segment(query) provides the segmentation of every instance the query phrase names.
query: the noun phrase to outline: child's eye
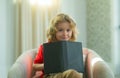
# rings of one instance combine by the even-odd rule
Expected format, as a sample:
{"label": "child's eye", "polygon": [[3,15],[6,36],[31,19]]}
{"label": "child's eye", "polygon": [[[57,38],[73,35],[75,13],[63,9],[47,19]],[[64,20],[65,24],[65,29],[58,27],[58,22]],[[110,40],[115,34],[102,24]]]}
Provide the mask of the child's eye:
{"label": "child's eye", "polygon": [[67,29],[67,32],[71,31],[71,29]]}
{"label": "child's eye", "polygon": [[62,29],[58,29],[59,32],[64,31]]}

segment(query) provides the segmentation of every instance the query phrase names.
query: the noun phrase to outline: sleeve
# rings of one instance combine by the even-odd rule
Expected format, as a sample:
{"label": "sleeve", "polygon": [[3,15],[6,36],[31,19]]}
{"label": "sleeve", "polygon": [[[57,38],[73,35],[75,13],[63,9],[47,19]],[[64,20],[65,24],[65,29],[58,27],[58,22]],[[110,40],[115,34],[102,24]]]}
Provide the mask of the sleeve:
{"label": "sleeve", "polygon": [[40,45],[39,50],[38,48],[38,52],[34,60],[34,64],[41,63],[43,63],[43,45]]}

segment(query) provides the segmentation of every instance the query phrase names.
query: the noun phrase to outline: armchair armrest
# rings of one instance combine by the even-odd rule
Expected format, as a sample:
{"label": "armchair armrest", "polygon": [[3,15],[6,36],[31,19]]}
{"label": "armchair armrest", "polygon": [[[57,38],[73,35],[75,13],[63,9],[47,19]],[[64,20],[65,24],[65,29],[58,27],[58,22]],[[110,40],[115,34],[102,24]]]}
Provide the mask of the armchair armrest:
{"label": "armchair armrest", "polygon": [[113,72],[111,70],[107,64],[97,53],[92,50],[88,49],[87,49],[82,50],[86,52],[85,53],[87,52],[86,61],[85,63],[86,67],[85,71],[86,70],[87,77],[85,78],[114,78]]}
{"label": "armchair armrest", "polygon": [[25,52],[21,55],[20,55],[16,61],[8,72],[8,78],[31,78],[32,70],[32,68],[33,60],[37,52],[37,50],[35,49],[31,49],[33,50],[30,50],[26,52]]}
{"label": "armchair armrest", "polygon": [[114,78],[113,72],[111,70],[108,66],[104,61],[99,61],[95,63],[93,70],[93,78]]}

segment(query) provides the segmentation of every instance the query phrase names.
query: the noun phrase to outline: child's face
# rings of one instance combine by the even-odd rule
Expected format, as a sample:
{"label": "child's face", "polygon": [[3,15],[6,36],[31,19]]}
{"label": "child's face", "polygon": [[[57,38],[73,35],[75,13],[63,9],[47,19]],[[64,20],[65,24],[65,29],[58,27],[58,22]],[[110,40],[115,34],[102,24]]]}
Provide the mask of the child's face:
{"label": "child's face", "polygon": [[67,41],[71,39],[72,33],[72,29],[70,28],[70,24],[67,22],[61,22],[63,23],[59,23],[57,26],[57,30],[58,30],[56,33],[56,39],[59,41],[65,41],[63,40]]}

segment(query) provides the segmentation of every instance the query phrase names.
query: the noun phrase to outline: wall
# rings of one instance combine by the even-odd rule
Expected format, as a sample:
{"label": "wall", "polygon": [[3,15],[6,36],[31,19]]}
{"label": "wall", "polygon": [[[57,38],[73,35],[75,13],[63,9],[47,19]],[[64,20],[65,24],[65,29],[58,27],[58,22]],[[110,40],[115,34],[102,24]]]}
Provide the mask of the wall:
{"label": "wall", "polygon": [[6,7],[7,9],[5,2],[6,4],[6,0],[2,0],[2,2],[0,2],[0,10],[2,10],[0,13],[0,70],[1,74],[0,72],[0,78],[7,78],[5,77],[7,69],[6,68],[6,51],[7,51],[6,47],[7,43],[6,44],[7,36],[7,30],[6,32],[7,25],[6,20],[7,22],[7,11]]}
{"label": "wall", "polygon": [[111,11],[112,13],[111,6],[112,8],[111,3],[111,1],[109,0],[98,0],[100,1],[94,0],[87,0],[87,32],[88,30],[87,35],[88,35],[87,38],[87,47],[92,49],[96,51],[104,60],[110,63],[112,59],[110,56],[112,55],[112,36],[111,38],[112,33],[111,28],[112,26],[111,21],[112,23],[111,16]]}
{"label": "wall", "polygon": [[61,0],[61,12],[63,12],[68,14],[72,16],[76,22],[79,33],[77,41],[81,41],[83,43],[83,47],[86,47],[86,1],[84,0]]}
{"label": "wall", "polygon": [[13,37],[14,33],[14,28],[12,24],[13,24],[13,16],[14,14],[12,13],[13,9],[13,4],[12,0],[11,1],[9,0],[10,1],[6,0],[1,0],[0,3],[0,12],[1,10],[0,15],[0,54],[1,52],[0,57],[0,78],[7,78],[7,74],[9,69],[13,63],[14,61],[14,49],[13,51],[14,47],[14,35]]}
{"label": "wall", "polygon": [[[112,18],[113,22],[112,20],[113,28],[112,26],[113,30],[112,36],[113,42],[113,54],[112,52],[113,57],[113,61],[115,74],[117,77],[117,78],[120,78],[120,74],[120,70],[118,69],[120,65],[120,60],[119,62],[120,56],[119,58],[120,52],[120,1],[119,0],[115,0],[111,2],[113,3],[113,4],[112,8],[113,6],[112,12],[113,10],[113,18],[112,16],[113,20]],[[119,77],[118,77],[118,76],[119,76]]]}

